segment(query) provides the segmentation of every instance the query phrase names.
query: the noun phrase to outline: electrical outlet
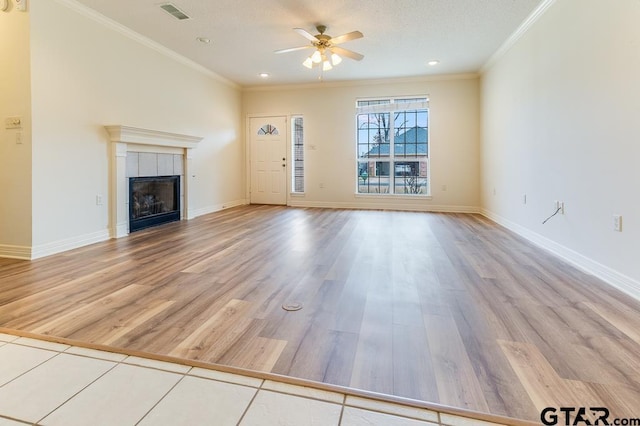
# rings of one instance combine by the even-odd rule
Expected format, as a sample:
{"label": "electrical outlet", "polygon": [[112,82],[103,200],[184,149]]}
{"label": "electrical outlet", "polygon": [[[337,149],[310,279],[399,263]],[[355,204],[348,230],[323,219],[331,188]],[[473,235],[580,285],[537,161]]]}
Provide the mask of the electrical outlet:
{"label": "electrical outlet", "polygon": [[564,215],[565,213],[565,209],[564,202],[562,201],[557,201],[556,199],[555,204],[555,209],[558,210],[559,208],[559,214]]}
{"label": "electrical outlet", "polygon": [[622,216],[620,215],[614,214],[613,217],[613,230],[618,232],[622,232]]}
{"label": "electrical outlet", "polygon": [[96,195],[96,205],[100,206],[103,205],[103,199],[102,195]]}
{"label": "electrical outlet", "polygon": [[324,183],[319,183],[319,187],[320,189],[324,189]]}
{"label": "electrical outlet", "polygon": [[525,204],[526,206],[527,202],[527,196],[525,193],[523,196],[523,204]]}
{"label": "electrical outlet", "polygon": [[22,126],[22,121],[21,117],[17,116],[12,116],[14,117],[9,117],[5,118],[5,129],[20,129]]}

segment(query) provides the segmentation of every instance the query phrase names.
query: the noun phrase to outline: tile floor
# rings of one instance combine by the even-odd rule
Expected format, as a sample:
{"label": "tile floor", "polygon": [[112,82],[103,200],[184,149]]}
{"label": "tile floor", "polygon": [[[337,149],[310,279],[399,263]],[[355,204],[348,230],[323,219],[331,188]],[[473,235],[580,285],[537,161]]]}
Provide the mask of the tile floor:
{"label": "tile floor", "polygon": [[491,425],[494,424],[422,409],[273,381],[113,353],[93,350],[0,333],[0,426],[19,425],[136,425],[235,425],[356,426],[361,425],[414,426],[448,425],[452,426]]}

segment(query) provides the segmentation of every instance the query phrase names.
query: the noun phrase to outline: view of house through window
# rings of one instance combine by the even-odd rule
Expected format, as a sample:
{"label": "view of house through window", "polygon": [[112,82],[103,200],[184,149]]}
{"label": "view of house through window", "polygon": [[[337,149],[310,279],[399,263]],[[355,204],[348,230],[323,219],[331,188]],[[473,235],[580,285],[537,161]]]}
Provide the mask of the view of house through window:
{"label": "view of house through window", "polygon": [[293,116],[291,121],[292,123],[292,156],[293,160],[292,175],[292,191],[296,193],[300,193],[304,192],[304,151],[303,128],[303,116]]}
{"label": "view of house through window", "polygon": [[357,101],[357,152],[358,160],[356,188],[358,193],[381,194],[400,194],[429,195],[428,174],[429,170],[428,129],[428,97],[417,97],[415,98],[394,98]]}

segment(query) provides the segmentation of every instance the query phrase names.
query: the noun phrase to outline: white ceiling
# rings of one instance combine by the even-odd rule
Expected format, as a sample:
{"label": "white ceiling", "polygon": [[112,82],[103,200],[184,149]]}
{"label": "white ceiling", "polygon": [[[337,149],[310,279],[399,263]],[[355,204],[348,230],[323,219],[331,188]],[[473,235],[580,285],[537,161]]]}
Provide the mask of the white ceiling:
{"label": "white ceiling", "polygon": [[[306,45],[307,41],[291,29],[299,26],[316,35],[315,25],[324,23],[328,28],[326,33],[334,37],[355,30],[362,31],[364,38],[347,42],[340,46],[363,54],[365,58],[359,62],[348,59],[324,74],[324,81],[394,78],[444,74],[476,72],[543,0],[226,0],[172,0],[173,4],[190,16],[189,20],[179,21],[160,8],[164,0],[76,0],[113,20],[242,86],[249,86],[315,82],[319,76],[319,69],[310,70],[300,65],[310,50],[299,51],[276,55],[275,50]],[[197,36],[209,38],[212,43],[206,44],[196,41]],[[441,62],[432,68],[426,63],[434,59]],[[262,72],[270,73],[268,80],[257,75]]]}

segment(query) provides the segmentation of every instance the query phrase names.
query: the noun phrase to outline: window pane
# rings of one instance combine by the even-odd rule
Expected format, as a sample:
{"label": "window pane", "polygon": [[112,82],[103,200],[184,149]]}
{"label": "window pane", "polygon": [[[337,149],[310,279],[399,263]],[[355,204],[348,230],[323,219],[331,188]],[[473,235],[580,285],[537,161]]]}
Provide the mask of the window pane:
{"label": "window pane", "polygon": [[386,177],[390,176],[390,163],[387,161],[379,161],[375,163],[375,171],[376,169],[375,175],[378,176],[382,176]]}
{"label": "window pane", "polygon": [[363,158],[378,157],[383,156],[388,157],[390,148],[390,113],[372,113],[370,114],[358,114],[358,157]]}
{"label": "window pane", "polygon": [[389,193],[389,184],[390,178],[389,174],[390,168],[390,163],[387,161],[365,162],[358,162],[358,193]]}
{"label": "window pane", "polygon": [[303,117],[297,116],[292,118],[292,127],[293,143],[292,145],[294,165],[292,172],[293,173],[292,180],[293,180],[292,184],[293,192],[304,192],[304,156],[303,133]]}
{"label": "window pane", "polygon": [[277,128],[269,124],[265,125],[259,129],[257,134],[260,135],[279,135]]}
{"label": "window pane", "polygon": [[427,100],[427,98],[398,98],[393,101],[397,104],[404,103],[426,102]]}
{"label": "window pane", "polygon": [[417,126],[426,128],[427,127],[428,127],[427,123],[428,119],[428,111],[424,109],[424,113],[418,114],[417,117]]}
{"label": "window pane", "polygon": [[426,123],[427,119],[427,110],[411,110],[394,113],[394,117],[395,133],[394,144],[395,157],[407,157],[426,156],[428,152],[427,147],[427,142],[428,134],[426,126],[420,126],[421,123]]}
{"label": "window pane", "polygon": [[357,107],[361,107],[373,105],[387,104],[391,103],[390,99],[381,99],[379,100],[365,100],[357,101]]}
{"label": "window pane", "polygon": [[397,194],[427,194],[427,162],[425,158],[424,160],[410,161],[399,161],[394,163],[395,186],[394,191]]}

